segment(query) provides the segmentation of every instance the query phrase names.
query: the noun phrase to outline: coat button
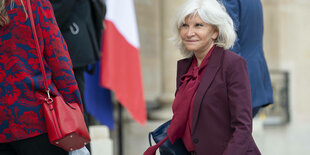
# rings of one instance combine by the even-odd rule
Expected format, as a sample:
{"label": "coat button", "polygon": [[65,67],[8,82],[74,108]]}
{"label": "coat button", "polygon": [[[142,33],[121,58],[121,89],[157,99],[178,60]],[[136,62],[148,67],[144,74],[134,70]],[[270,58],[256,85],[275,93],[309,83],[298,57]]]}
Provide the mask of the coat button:
{"label": "coat button", "polygon": [[196,144],[200,141],[196,138],[193,139],[194,144]]}

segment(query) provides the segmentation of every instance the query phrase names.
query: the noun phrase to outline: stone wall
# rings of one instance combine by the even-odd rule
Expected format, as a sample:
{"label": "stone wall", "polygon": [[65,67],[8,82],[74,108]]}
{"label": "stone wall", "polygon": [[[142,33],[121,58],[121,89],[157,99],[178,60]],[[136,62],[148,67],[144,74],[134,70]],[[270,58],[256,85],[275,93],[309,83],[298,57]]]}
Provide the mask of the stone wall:
{"label": "stone wall", "polygon": [[140,47],[141,59],[143,78],[144,89],[145,95],[146,100],[151,101],[155,100],[159,95],[161,93],[162,85],[161,86],[162,81],[161,64],[162,64],[161,53],[161,25],[160,8],[160,4],[158,0],[135,0],[135,7],[137,18],[139,35],[140,39]]}
{"label": "stone wall", "polygon": [[270,69],[280,70],[289,72],[289,76],[290,82],[289,86],[290,90],[289,94],[290,100],[290,111],[292,115],[292,121],[297,121],[302,120],[308,116],[309,116],[310,106],[307,96],[309,96],[310,88],[310,73],[309,69],[310,65],[310,38],[309,40],[310,32],[310,1],[306,0],[263,0],[264,16],[265,25],[264,46],[266,58]]}
{"label": "stone wall", "polygon": [[175,88],[176,68],[176,64],[177,60],[181,58],[179,53],[177,49],[173,46],[169,39],[172,35],[172,25],[173,19],[177,9],[185,0],[135,0],[135,4],[138,24],[139,28],[139,33],[141,45],[141,58],[143,71],[144,85],[146,100],[151,101],[169,103],[173,102]]}

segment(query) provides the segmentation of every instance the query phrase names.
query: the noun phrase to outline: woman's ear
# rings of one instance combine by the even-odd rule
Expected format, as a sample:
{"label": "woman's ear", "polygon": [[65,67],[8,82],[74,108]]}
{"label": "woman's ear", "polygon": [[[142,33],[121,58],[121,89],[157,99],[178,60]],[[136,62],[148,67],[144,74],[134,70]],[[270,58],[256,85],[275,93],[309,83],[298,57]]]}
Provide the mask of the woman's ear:
{"label": "woman's ear", "polygon": [[217,27],[214,26],[214,30],[212,36],[210,37],[214,40],[216,40],[218,36],[219,32]]}

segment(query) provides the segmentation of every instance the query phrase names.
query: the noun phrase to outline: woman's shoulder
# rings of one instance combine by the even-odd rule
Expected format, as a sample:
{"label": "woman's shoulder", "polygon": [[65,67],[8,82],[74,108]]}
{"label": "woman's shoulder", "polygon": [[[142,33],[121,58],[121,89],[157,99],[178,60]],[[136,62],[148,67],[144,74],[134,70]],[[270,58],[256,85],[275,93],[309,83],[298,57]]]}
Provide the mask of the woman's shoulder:
{"label": "woman's shoulder", "polygon": [[246,63],[245,59],[241,56],[230,50],[224,50],[224,59],[223,61],[228,63],[229,64],[241,62],[242,63]]}
{"label": "woman's shoulder", "polygon": [[191,57],[181,58],[183,59],[178,60],[178,62],[182,62],[191,60],[192,59],[192,55]]}
{"label": "woman's shoulder", "polygon": [[[39,14],[39,15],[43,13],[43,14],[47,14],[45,13],[50,14],[47,12],[53,12],[52,6],[49,0],[30,0],[31,4],[32,11],[35,13]],[[23,0],[25,1],[24,4],[27,5],[27,1],[29,0]]]}
{"label": "woman's shoulder", "polygon": [[240,69],[245,67],[246,66],[247,66],[246,60],[244,58],[237,54],[232,51],[228,50],[224,50],[222,65],[225,72],[228,71],[228,72],[232,72],[236,70],[240,70]]}
{"label": "woman's shoulder", "polygon": [[[48,9],[46,8],[51,9],[52,9],[52,8],[51,4],[49,0],[31,0],[31,1],[34,6],[41,7],[44,9]],[[28,0],[24,0],[26,1]]]}
{"label": "woman's shoulder", "polygon": [[190,57],[184,58],[177,61],[178,66],[180,64],[186,64],[191,62],[193,58],[192,56]]}

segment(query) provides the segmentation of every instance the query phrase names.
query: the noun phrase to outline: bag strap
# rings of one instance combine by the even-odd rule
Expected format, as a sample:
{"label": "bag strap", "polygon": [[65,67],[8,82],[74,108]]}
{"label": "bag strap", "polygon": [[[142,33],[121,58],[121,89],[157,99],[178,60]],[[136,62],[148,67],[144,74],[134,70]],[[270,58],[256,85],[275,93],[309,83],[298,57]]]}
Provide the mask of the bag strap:
{"label": "bag strap", "polygon": [[42,72],[44,83],[45,90],[48,96],[49,101],[51,99],[50,96],[50,92],[49,94],[50,88],[49,90],[47,79],[45,70],[43,61],[41,52],[40,51],[40,47],[36,31],[35,26],[35,25],[32,12],[31,4],[30,0],[27,0],[27,4],[28,12],[31,24],[32,30],[34,37],[36,49],[38,58],[39,58],[41,72]]}
{"label": "bag strap", "polygon": [[150,146],[152,146],[151,138],[152,136],[152,132],[149,132],[149,133],[148,137]]}
{"label": "bag strap", "polygon": [[155,155],[156,154],[156,150],[165,142],[168,140],[168,136],[167,136],[155,145],[149,147],[143,154],[144,155]]}

